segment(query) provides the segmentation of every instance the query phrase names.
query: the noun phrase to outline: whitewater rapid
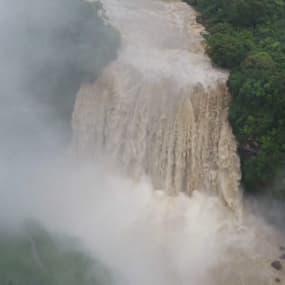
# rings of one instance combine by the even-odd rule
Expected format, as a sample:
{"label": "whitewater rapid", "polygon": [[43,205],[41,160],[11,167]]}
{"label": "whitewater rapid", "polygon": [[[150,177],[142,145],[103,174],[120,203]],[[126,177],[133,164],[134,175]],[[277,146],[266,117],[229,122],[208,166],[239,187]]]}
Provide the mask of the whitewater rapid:
{"label": "whitewater rapid", "polygon": [[241,193],[239,188],[240,172],[239,159],[236,152],[236,143],[228,122],[228,107],[230,98],[226,86],[227,73],[213,68],[205,52],[202,35],[203,27],[196,22],[196,13],[187,4],[177,1],[151,1],[107,0],[103,2],[106,15],[110,23],[119,30],[122,38],[122,46],[117,60],[108,66],[94,83],[82,85],[77,98],[73,116],[74,145],[77,155],[96,160],[104,154],[107,156],[132,178],[139,179],[146,175],[150,178],[155,189],[164,191],[172,195],[183,192],[189,194],[195,191],[206,192],[220,197],[228,206],[236,211],[241,211]]}

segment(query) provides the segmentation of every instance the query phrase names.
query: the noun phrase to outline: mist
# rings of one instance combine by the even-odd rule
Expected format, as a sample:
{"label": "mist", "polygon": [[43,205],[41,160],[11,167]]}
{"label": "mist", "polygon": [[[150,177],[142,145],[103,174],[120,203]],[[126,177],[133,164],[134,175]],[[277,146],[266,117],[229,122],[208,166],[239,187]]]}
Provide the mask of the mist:
{"label": "mist", "polygon": [[[107,284],[118,285],[158,285],[269,284],[261,282],[283,277],[282,273],[274,271],[269,264],[281,254],[279,247],[284,245],[281,214],[282,205],[271,206],[247,200],[241,215],[230,209],[218,194],[194,190],[190,195],[182,192],[172,196],[162,189],[155,187],[151,175],[143,175],[134,179],[123,170],[120,164],[112,159],[112,148],[106,152],[88,150],[87,159],[82,159],[73,141],[78,139],[72,132],[72,118],[75,102],[81,95],[83,86],[94,86],[118,63],[127,63],[141,72],[140,84],[146,79],[179,83],[184,87],[197,81],[208,86],[220,78],[225,79],[225,72],[214,71],[201,49],[200,38],[191,38],[191,52],[182,48],[181,57],[179,47],[189,44],[179,33],[165,36],[160,29],[174,10],[183,18],[189,12],[192,20],[194,14],[180,2],[164,4],[148,1],[135,2],[106,0],[102,4],[97,1],[92,3],[76,0],[46,1],[33,0],[22,2],[0,0],[0,62],[0,129],[1,133],[0,164],[0,249],[5,251],[0,262],[0,283],[4,285],[32,284],[81,285]],[[144,24],[146,16],[152,18],[157,9],[150,13],[145,7],[162,8],[168,13],[155,17],[152,28]],[[133,15],[128,9],[141,17],[127,19],[127,24],[119,21],[122,14]],[[168,25],[173,34],[181,23],[176,19]],[[91,134],[94,121],[90,120],[81,133],[84,142],[84,132],[89,130]],[[131,83],[132,77],[126,66],[122,65],[121,79],[127,74]],[[196,73],[188,81],[188,74],[197,65]],[[84,119],[94,115],[92,111],[81,114]],[[146,50],[154,44],[158,44],[156,52]],[[202,30],[191,22],[193,30]],[[166,77],[160,80],[161,73]],[[172,75],[176,80],[169,80]]]}
{"label": "mist", "polygon": [[[3,187],[11,188],[26,187],[26,182],[20,182],[20,177],[25,177],[26,171],[32,176],[35,170],[42,167],[45,160],[53,156],[67,146],[71,138],[71,117],[76,94],[81,82],[94,80],[104,65],[116,57],[116,49],[119,44],[119,37],[116,31],[103,23],[96,13],[100,10],[99,4],[92,5],[81,1],[33,1],[17,3],[13,1],[1,1],[1,7],[0,11],[1,25],[0,31],[1,41],[0,57],[1,61],[1,105],[0,109],[1,139],[1,178]],[[10,183],[15,184],[20,183],[21,185],[9,186]]]}
{"label": "mist", "polygon": [[[103,67],[117,56],[117,49],[120,44],[119,33],[105,22],[101,5],[97,2],[93,4],[81,1],[10,1],[0,0],[0,36],[1,40],[0,53],[1,66],[0,71],[0,130],[1,134],[0,161],[0,243],[1,255],[0,284],[7,284],[87,284],[97,284],[97,278],[90,277],[90,267],[94,268],[89,256],[79,244],[72,242],[72,236],[61,243],[63,231],[58,235],[46,231],[46,224],[42,221],[38,205],[45,204],[47,209],[51,206],[44,196],[39,196],[43,189],[48,193],[56,189],[56,182],[47,181],[49,169],[57,166],[57,161],[61,161],[59,173],[63,172],[63,162],[66,158],[71,139],[71,118],[76,95],[82,82],[94,81]],[[94,271],[100,280],[104,272],[102,268]],[[31,229],[29,220],[37,225]],[[68,166],[65,162],[64,173],[67,173]],[[60,180],[60,173],[56,179]],[[68,248],[65,244],[72,244]],[[67,177],[62,178],[65,182]]]}

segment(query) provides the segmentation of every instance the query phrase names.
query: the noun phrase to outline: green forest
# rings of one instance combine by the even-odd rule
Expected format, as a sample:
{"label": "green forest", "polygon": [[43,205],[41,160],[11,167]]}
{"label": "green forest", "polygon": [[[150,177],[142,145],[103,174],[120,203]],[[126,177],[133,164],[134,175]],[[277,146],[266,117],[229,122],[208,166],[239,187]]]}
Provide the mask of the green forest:
{"label": "green forest", "polygon": [[284,179],[285,165],[285,0],[185,0],[199,11],[199,20],[206,28],[205,38],[207,45],[207,52],[216,66],[228,69],[230,73],[228,85],[232,98],[229,113],[229,118],[235,135],[237,139],[242,168],[242,181],[246,192],[263,193],[269,193],[278,198],[285,196],[285,183]]}

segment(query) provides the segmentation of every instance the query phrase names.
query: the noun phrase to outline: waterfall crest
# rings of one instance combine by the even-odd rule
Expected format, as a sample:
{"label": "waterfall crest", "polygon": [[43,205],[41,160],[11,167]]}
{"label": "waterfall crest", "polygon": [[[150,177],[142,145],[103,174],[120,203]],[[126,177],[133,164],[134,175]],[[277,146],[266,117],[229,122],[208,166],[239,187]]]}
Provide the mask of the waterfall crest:
{"label": "waterfall crest", "polygon": [[239,161],[236,151],[236,143],[227,119],[230,97],[226,87],[227,74],[212,67],[210,61],[204,53],[203,40],[201,35],[202,27],[196,23],[196,16],[194,11],[184,3],[179,2],[114,0],[104,0],[104,5],[109,21],[121,32],[123,45],[117,60],[108,66],[94,83],[83,84],[78,94],[73,115],[73,129],[74,137],[73,144],[77,154],[86,158],[96,159],[100,155],[104,153],[123,169],[125,173],[136,179],[146,175],[150,177],[155,189],[163,190],[172,196],[181,192],[189,194],[194,191],[203,191],[217,195],[231,208],[236,209],[240,207],[240,195],[239,188],[240,172]]}

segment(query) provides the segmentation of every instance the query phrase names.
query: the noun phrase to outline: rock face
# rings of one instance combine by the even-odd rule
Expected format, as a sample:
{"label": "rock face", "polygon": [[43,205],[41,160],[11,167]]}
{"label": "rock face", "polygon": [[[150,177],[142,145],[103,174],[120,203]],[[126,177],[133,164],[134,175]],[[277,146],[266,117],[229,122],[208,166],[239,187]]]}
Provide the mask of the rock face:
{"label": "rock face", "polygon": [[145,175],[150,177],[155,189],[160,189],[172,195],[183,192],[189,194],[195,191],[203,191],[218,195],[231,208],[240,209],[240,194],[239,190],[240,170],[239,159],[236,153],[236,143],[227,120],[228,108],[230,98],[226,86],[227,74],[214,69],[205,55],[200,34],[202,27],[195,22],[195,12],[183,2],[143,1],[144,13],[139,13],[142,3],[135,0],[131,6],[129,0],[118,1],[106,0],[104,5],[111,22],[122,33],[123,45],[119,58],[107,67],[95,83],[83,85],[78,95],[73,116],[74,144],[77,154],[98,159],[98,155],[105,154],[130,176],[137,179]]}
{"label": "rock face", "polygon": [[282,268],[282,265],[280,261],[276,260],[272,262],[271,265],[274,269],[279,270],[283,269]]}

